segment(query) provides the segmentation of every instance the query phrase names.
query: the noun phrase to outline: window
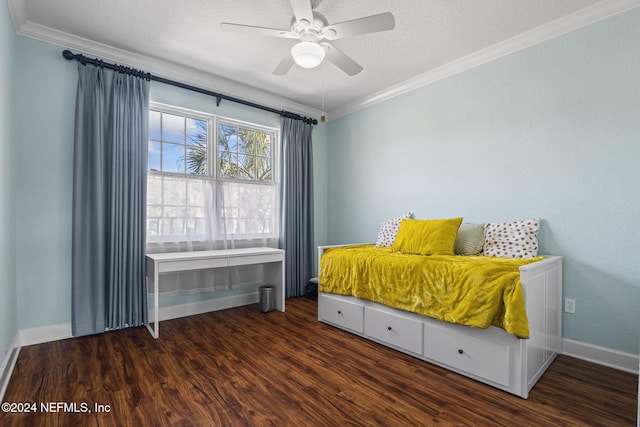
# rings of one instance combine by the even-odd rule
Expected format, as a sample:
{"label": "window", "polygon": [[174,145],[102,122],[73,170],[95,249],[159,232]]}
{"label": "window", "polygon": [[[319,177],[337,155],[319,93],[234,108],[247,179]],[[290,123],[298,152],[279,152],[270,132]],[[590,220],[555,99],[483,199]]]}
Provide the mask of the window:
{"label": "window", "polygon": [[151,110],[149,114],[149,170],[184,174],[185,173],[203,175],[207,175],[207,145],[208,123],[207,119],[188,117]]}
{"label": "window", "polygon": [[148,189],[147,202],[147,242],[215,241],[229,239],[278,238],[278,206],[277,184],[274,177],[276,130],[255,125],[164,106],[152,105],[149,115]]}
{"label": "window", "polygon": [[271,134],[222,122],[217,125],[218,156],[219,164],[218,177],[245,179],[261,181],[272,181],[272,171],[271,148],[273,143]]}

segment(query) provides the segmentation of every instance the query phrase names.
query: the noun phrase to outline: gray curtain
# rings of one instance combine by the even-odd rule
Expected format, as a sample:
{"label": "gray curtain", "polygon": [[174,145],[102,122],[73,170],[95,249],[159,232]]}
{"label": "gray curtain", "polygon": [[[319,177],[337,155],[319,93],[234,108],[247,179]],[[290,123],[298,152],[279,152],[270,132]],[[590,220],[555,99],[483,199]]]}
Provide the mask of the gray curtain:
{"label": "gray curtain", "polygon": [[281,121],[281,181],[281,214],[282,220],[280,230],[281,238],[280,247],[285,250],[285,272],[286,298],[304,295],[308,280],[312,277],[314,249],[313,222],[313,186],[312,125],[299,120],[283,117]]}
{"label": "gray curtain", "polygon": [[72,267],[72,332],[74,336],[87,335],[127,327],[147,324],[145,244],[146,234],[146,192],[149,86],[148,81],[126,73],[80,64],[78,68],[79,77],[77,90],[74,153]]}

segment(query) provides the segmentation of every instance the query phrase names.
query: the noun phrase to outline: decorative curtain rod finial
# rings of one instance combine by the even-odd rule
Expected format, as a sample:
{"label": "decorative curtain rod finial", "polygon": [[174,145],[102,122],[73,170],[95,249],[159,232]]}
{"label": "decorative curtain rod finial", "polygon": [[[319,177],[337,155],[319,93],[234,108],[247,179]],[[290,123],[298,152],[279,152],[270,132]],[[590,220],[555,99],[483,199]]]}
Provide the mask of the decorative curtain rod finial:
{"label": "decorative curtain rod finial", "polygon": [[69,50],[64,50],[63,53],[62,52],[64,58],[68,60],[72,60],[75,59],[76,55],[75,55]]}

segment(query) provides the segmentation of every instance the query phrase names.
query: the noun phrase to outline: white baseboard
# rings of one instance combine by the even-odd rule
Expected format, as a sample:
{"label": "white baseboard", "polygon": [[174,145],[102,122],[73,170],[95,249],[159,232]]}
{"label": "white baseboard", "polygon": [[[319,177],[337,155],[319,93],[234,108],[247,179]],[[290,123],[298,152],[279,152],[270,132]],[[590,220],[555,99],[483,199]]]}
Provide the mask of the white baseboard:
{"label": "white baseboard", "polygon": [[72,337],[72,332],[71,323],[61,324],[37,328],[25,329],[19,331],[21,346],[25,346],[37,344],[70,338]]}
{"label": "white baseboard", "polygon": [[15,337],[11,345],[1,366],[0,373],[0,402],[4,402],[4,395],[8,386],[14,368],[20,351],[20,345],[19,332]]}
{"label": "white baseboard", "polygon": [[[159,309],[159,318],[161,321],[219,310],[256,303],[258,302],[258,293],[252,293],[186,304],[178,305]],[[20,330],[18,334],[19,338],[19,346],[26,346],[70,338],[72,338],[72,332],[71,323],[43,327]]]}
{"label": "white baseboard", "polygon": [[258,292],[209,300],[160,308],[158,314],[160,321],[167,320],[194,315],[236,307],[251,304],[257,303],[259,299]]}
{"label": "white baseboard", "polygon": [[635,374],[639,374],[639,365],[640,359],[638,355],[618,351],[579,341],[563,338],[562,343],[562,354],[613,368]]}

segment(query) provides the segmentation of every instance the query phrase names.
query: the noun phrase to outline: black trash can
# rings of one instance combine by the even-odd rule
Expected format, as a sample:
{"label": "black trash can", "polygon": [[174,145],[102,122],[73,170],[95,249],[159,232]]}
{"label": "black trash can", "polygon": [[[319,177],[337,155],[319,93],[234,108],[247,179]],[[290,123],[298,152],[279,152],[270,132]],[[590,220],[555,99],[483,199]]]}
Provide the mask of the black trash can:
{"label": "black trash can", "polygon": [[259,287],[259,310],[264,313],[269,312],[274,310],[275,301],[274,292],[274,286],[270,285],[263,285]]}
{"label": "black trash can", "polygon": [[315,277],[310,279],[306,287],[305,292],[305,297],[309,299],[316,300],[318,299],[318,277]]}

